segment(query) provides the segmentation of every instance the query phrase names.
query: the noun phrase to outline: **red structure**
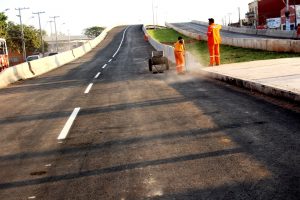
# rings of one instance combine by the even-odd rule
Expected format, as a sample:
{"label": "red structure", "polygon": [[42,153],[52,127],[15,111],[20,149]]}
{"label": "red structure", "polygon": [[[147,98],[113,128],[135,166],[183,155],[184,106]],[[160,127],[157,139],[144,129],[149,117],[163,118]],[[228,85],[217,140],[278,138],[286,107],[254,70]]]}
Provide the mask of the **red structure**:
{"label": "red structure", "polygon": [[0,38],[0,72],[6,68],[10,67],[9,66],[9,62],[8,55],[7,47],[5,39]]}
{"label": "red structure", "polygon": [[[258,14],[259,20],[258,18],[259,25],[265,25],[266,23],[266,19],[271,18],[281,17],[281,10],[286,6],[285,2],[287,1],[285,0],[262,0],[258,1]],[[295,3],[295,5],[299,5],[300,4],[300,0],[289,0],[289,3],[292,7]]]}

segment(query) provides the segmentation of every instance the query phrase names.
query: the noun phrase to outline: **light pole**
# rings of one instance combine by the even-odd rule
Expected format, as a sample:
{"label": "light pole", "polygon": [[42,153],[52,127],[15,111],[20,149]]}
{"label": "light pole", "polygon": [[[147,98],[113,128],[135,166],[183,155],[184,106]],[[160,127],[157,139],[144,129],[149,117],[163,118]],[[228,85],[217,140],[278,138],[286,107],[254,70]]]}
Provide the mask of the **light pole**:
{"label": "light pole", "polygon": [[14,9],[19,11],[19,15],[18,15],[20,19],[21,33],[22,44],[23,54],[23,58],[25,62],[26,59],[26,50],[25,41],[24,34],[24,30],[22,22],[21,10],[29,9],[30,8],[25,8],[25,7],[23,8],[18,8]]}
{"label": "light pole", "polygon": [[66,48],[65,46],[67,45],[64,45],[64,51],[66,49],[70,50],[70,35],[69,30],[67,25],[68,24],[64,22],[62,25],[63,25],[66,27],[62,30],[67,32],[66,33],[66,34],[63,32],[64,37],[65,35],[68,36],[68,47]]}
{"label": "light pole", "polygon": [[52,27],[52,23],[55,22],[51,20],[47,22],[50,24],[50,29],[51,35],[50,33],[51,41],[53,41],[52,35],[53,35]]}
{"label": "light pole", "polygon": [[290,16],[289,7],[289,0],[286,0],[286,10],[285,14],[286,18],[286,31],[290,31],[290,23],[289,14]]}
{"label": "light pole", "polygon": [[53,52],[53,37],[52,24],[54,21],[51,20],[47,22],[50,24],[50,32],[51,34],[50,33],[51,43],[51,52]]}
{"label": "light pole", "polygon": [[69,50],[71,50],[70,39],[70,30],[68,28],[67,32],[68,30],[68,42]]}
{"label": "light pole", "polygon": [[229,27],[231,23],[231,17],[232,13],[228,13],[229,21]]}
{"label": "light pole", "polygon": [[58,52],[58,46],[57,33],[56,22],[56,18],[59,18],[59,16],[54,16],[49,18],[53,18],[55,28],[56,42],[56,52]]}
{"label": "light pole", "polygon": [[239,19],[239,26],[241,27],[242,26],[240,14],[240,7],[238,7]]}
{"label": "light pole", "polygon": [[154,10],[154,0],[152,0],[152,8],[153,22],[154,27],[156,30],[155,23]]}
{"label": "light pole", "polygon": [[297,30],[297,12],[295,0],[293,0],[294,4],[295,18],[295,30]]}
{"label": "light pole", "polygon": [[38,16],[39,22],[40,36],[41,43],[42,47],[42,54],[44,57],[44,52],[45,54],[44,49],[44,45],[42,33],[41,25],[40,18],[40,14],[46,13],[44,12],[37,12],[32,14],[37,14]]}
{"label": "light pole", "polygon": [[158,11],[158,6],[157,5],[155,6],[156,10],[156,26],[158,26],[158,13],[157,15]]}

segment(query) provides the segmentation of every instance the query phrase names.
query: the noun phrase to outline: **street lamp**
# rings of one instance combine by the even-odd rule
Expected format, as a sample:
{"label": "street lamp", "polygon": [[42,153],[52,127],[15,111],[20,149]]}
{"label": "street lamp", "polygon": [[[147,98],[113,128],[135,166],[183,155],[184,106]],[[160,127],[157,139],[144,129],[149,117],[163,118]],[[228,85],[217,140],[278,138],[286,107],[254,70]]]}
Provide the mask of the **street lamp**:
{"label": "street lamp", "polygon": [[155,27],[155,23],[154,10],[154,0],[152,0],[152,8],[153,22],[154,28],[157,28]]}
{"label": "street lamp", "polygon": [[242,25],[240,13],[240,7],[238,7],[239,21],[239,25],[241,28]]}
{"label": "street lamp", "polygon": [[45,54],[44,49],[44,45],[42,33],[41,25],[40,18],[40,14],[46,13],[44,12],[37,12],[32,14],[37,14],[38,16],[39,22],[40,36],[41,43],[42,47],[42,53],[44,57],[44,52]]}
{"label": "street lamp", "polygon": [[286,10],[285,14],[286,18],[286,31],[290,31],[290,23],[289,14],[290,16],[289,7],[289,0],[286,0]]}
{"label": "street lamp", "polygon": [[157,5],[155,6],[156,10],[156,26],[158,26],[158,6]]}
{"label": "street lamp", "polygon": [[231,23],[231,17],[232,13],[228,13],[229,21],[229,27]]}
{"label": "street lamp", "polygon": [[53,18],[55,28],[56,42],[56,52],[58,52],[58,44],[57,33],[56,22],[56,18],[59,18],[59,16],[54,16],[49,18]]}
{"label": "street lamp", "polygon": [[297,12],[295,0],[293,0],[294,5],[295,17],[295,29],[297,29]]}

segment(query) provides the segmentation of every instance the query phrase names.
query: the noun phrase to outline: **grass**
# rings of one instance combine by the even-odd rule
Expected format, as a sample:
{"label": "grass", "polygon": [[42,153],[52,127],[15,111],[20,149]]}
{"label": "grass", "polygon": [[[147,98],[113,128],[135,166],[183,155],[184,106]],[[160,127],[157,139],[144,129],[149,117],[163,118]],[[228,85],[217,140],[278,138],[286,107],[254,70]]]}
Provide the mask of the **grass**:
{"label": "grass", "polygon": [[[230,46],[226,45],[220,45],[221,59],[221,63],[224,64],[236,63],[241,62],[245,62],[259,60],[276,59],[283,58],[300,57],[300,53],[288,53],[272,52],[260,50],[243,48]],[[209,54],[206,41],[199,41],[183,36],[179,33],[171,29],[158,29],[156,30],[148,30],[148,32],[153,38],[162,43],[172,44],[177,41],[178,36],[182,36],[186,42],[186,46],[187,50],[191,52],[199,61],[203,65],[207,65],[209,62]]]}

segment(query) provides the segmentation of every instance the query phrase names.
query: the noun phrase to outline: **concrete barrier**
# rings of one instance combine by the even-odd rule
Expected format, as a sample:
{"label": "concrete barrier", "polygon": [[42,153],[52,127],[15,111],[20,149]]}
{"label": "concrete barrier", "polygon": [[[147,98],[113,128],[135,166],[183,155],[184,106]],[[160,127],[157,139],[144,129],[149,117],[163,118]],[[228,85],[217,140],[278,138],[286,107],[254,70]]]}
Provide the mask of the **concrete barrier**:
{"label": "concrete barrier", "polygon": [[6,87],[6,86],[19,80],[31,78],[33,77],[33,73],[30,70],[28,63],[23,63],[18,65],[17,65],[6,69],[0,73],[0,88]]}
{"label": "concrete barrier", "polygon": [[267,42],[267,49],[265,49],[269,51],[284,52],[290,52],[291,50],[291,41],[289,40],[284,40],[272,39],[268,39]]}
{"label": "concrete barrier", "polygon": [[58,67],[59,67],[59,63],[56,62],[55,56],[48,56],[50,57],[45,57],[37,60],[31,61],[29,63],[30,66],[35,75],[33,76],[35,77],[39,75],[43,74],[52,70]]}
{"label": "concrete barrier", "polygon": [[58,55],[46,57],[17,65],[9,68],[0,73],[0,88],[3,88],[19,80],[23,80],[41,75],[66,64],[77,59],[93,49],[105,38],[107,34],[114,26],[110,27],[107,27],[99,36],[92,40],[87,42],[83,45],[79,47],[72,50],[57,54]]}
{"label": "concrete barrier", "polygon": [[54,56],[59,66],[65,65],[66,64],[76,59],[76,57],[74,57],[72,50],[70,50],[56,55]]}

